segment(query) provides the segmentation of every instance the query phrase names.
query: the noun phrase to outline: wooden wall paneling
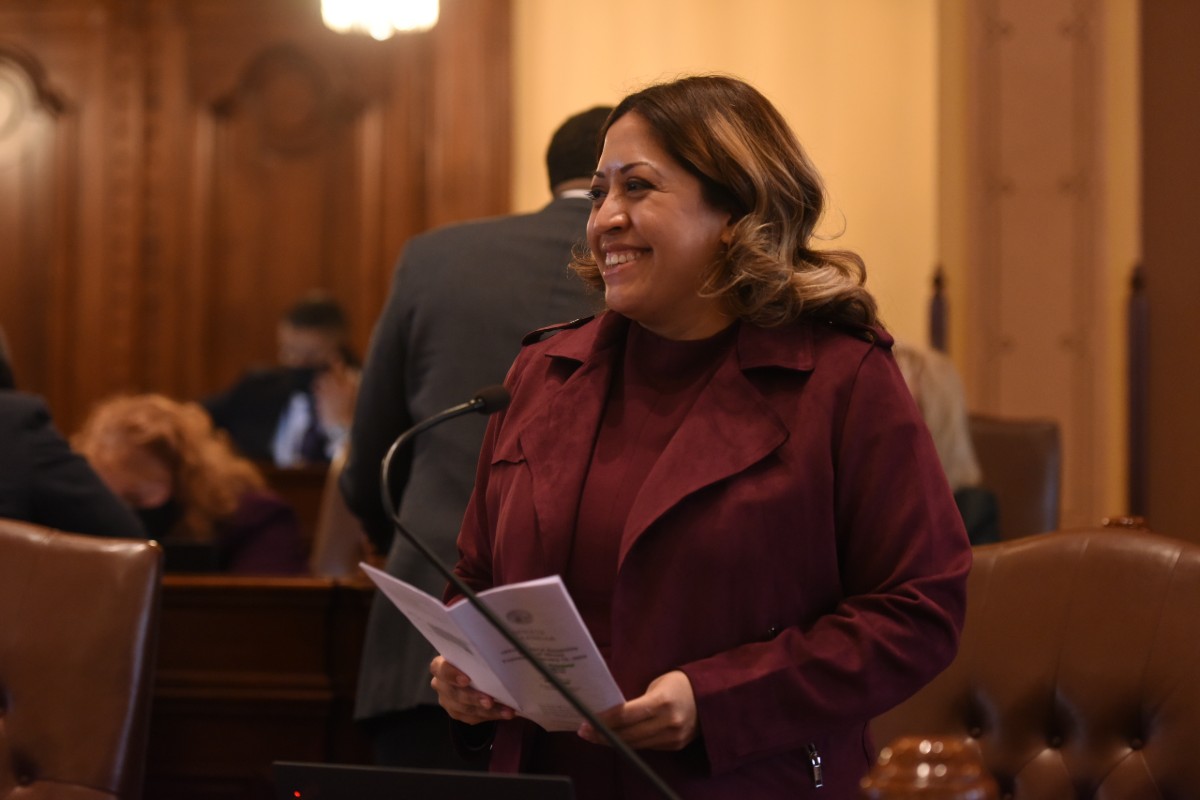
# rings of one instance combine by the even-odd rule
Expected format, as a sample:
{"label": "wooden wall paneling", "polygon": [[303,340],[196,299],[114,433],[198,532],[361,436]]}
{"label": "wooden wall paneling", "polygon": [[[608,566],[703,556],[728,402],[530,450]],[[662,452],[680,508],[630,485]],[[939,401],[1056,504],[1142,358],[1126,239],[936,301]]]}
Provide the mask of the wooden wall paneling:
{"label": "wooden wall paneling", "polygon": [[353,255],[353,243],[344,234],[352,224],[355,171],[347,167],[353,156],[345,151],[352,138],[346,129],[354,124],[317,65],[305,55],[289,48],[266,52],[252,65],[235,95],[216,109],[210,228],[204,232],[212,258],[206,272],[221,288],[218,302],[210,306],[210,357],[217,385],[229,383],[246,365],[245,341],[273,343],[277,319],[288,305],[312,287],[333,289],[328,276],[345,270]]}
{"label": "wooden wall paneling", "polygon": [[[370,334],[386,299],[395,261],[408,239],[428,228],[426,198],[428,193],[427,158],[427,135],[433,91],[430,70],[432,46],[428,34],[406,39],[405,46],[391,49],[388,69],[393,81],[389,87],[387,101],[367,111],[362,131],[367,140],[361,152],[374,155],[362,161],[364,206],[375,218],[364,217],[360,236],[363,242],[352,324],[360,353],[364,355]],[[374,206],[367,195],[374,195]]]}
{"label": "wooden wall paneling", "polygon": [[176,397],[193,397],[188,378],[201,359],[197,343],[189,338],[187,320],[197,298],[189,282],[188,255],[194,244],[187,241],[190,175],[186,144],[191,140],[192,122],[186,100],[186,28],[173,4],[149,3],[145,10],[143,31],[145,56],[144,191],[145,214],[140,277],[139,312],[143,333],[139,338],[137,359],[142,368],[143,386]]}
{"label": "wooden wall paneling", "polygon": [[975,111],[974,133],[973,256],[968,314],[976,331],[969,341],[967,382],[973,409],[1002,416],[1050,418],[1060,423],[1064,444],[1063,525],[1093,523],[1113,507],[1097,494],[1105,473],[1096,456],[1099,387],[1095,370],[1102,342],[1093,334],[1101,284],[1096,253],[1099,175],[1095,150],[1097,55],[1093,32],[1099,27],[1099,7],[1090,0],[979,0],[973,4]]}
{"label": "wooden wall paneling", "polygon": [[80,194],[83,205],[84,237],[72,280],[79,286],[79,306],[66,314],[72,323],[70,344],[78,383],[72,397],[73,416],[81,419],[88,405],[114,393],[140,390],[144,386],[137,342],[143,331],[139,308],[141,251],[145,214],[143,188],[144,76],[143,41],[136,3],[114,3],[103,41],[105,52],[99,92],[93,107],[95,115],[85,119]]}
{"label": "wooden wall paneling", "polygon": [[276,323],[282,311],[310,288],[320,286],[339,294],[326,278],[339,269],[349,243],[337,232],[358,209],[346,200],[349,196],[345,127],[353,124],[354,102],[337,89],[320,41],[326,33],[317,20],[281,12],[279,5],[255,6],[211,2],[188,8],[187,58],[189,103],[199,119],[193,133],[206,138],[188,143],[202,157],[194,162],[197,210],[188,239],[202,245],[192,264],[202,312],[191,319],[201,330],[193,339],[199,345],[203,367],[194,377],[199,393],[230,383],[245,367],[274,362]]}
{"label": "wooden wall paneling", "polygon": [[508,0],[480,3],[469,0],[443,0],[440,24],[430,33],[435,47],[430,72],[434,82],[432,127],[425,133],[429,139],[427,221],[430,226],[497,213],[508,208],[511,176],[511,4]]}
{"label": "wooden wall paneling", "polygon": [[428,34],[399,35],[386,43],[329,32],[320,22],[317,0],[53,0],[7,0],[0,9],[0,43],[7,94],[19,74],[22,96],[42,98],[21,123],[33,134],[0,139],[0,164],[20,163],[0,177],[0,226],[19,231],[21,245],[0,256],[0,306],[26,387],[47,394],[64,430],[75,427],[90,404],[115,391],[155,390],[182,397],[198,397],[229,383],[246,365],[274,361],[276,318],[296,297],[313,286],[325,286],[349,308],[355,345],[362,351],[385,297],[395,257],[409,237],[433,225],[508,211],[510,89],[509,0],[481,4],[446,0],[440,25]]}
{"label": "wooden wall paneling", "polygon": [[[389,118],[424,120],[423,96],[402,91],[411,74],[421,74],[422,38],[400,36],[384,44],[360,37],[343,37],[325,30],[316,15],[296,15],[294,6],[273,4],[275,18],[257,6],[212,0],[198,7],[188,4],[190,101],[197,120],[192,180],[195,185],[190,240],[199,243],[190,281],[205,311],[193,315],[191,338],[207,368],[189,387],[194,395],[228,384],[248,364],[273,361],[276,319],[288,305],[311,287],[324,287],[340,299],[350,314],[356,349],[362,351],[380,306],[393,256],[380,227],[397,224],[380,206],[400,188],[404,200],[397,209],[408,232],[423,229],[424,202],[408,190],[415,173],[386,169],[394,144],[385,135]],[[424,132],[396,143],[423,164]]]}
{"label": "wooden wall paneling", "polygon": [[32,237],[46,237],[32,263],[21,268],[33,271],[35,287],[10,285],[10,278],[0,278],[10,304],[20,309],[9,330],[18,359],[24,362],[22,386],[46,395],[62,429],[70,432],[95,399],[128,387],[135,378],[133,301],[139,240],[140,74],[138,44],[130,32],[137,19],[129,2],[86,0],[62,0],[54,4],[11,2],[0,13],[4,51],[27,54],[23,60],[58,99],[39,138],[39,160],[52,156],[54,164],[38,170],[38,189],[15,188],[25,196],[3,196],[4,206],[17,205],[45,220],[27,229]]}
{"label": "wooden wall paneling", "polygon": [[62,280],[55,281],[55,267],[61,268],[64,259],[56,253],[54,232],[66,226],[68,209],[59,201],[64,193],[58,184],[65,174],[58,145],[66,138],[57,129],[62,103],[45,86],[37,61],[0,43],[0,195],[4,200],[0,205],[0,263],[0,324],[7,332],[15,371],[21,385],[46,391],[51,385],[51,367],[59,354],[53,346],[53,333],[48,327],[47,312],[57,304],[53,292]]}
{"label": "wooden wall paneling", "polygon": [[1130,516],[1145,519],[1147,513],[1148,477],[1149,383],[1149,308],[1145,287],[1144,268],[1139,264],[1134,266],[1130,279],[1130,290],[1126,306],[1127,368],[1128,384],[1126,388],[1128,421],[1127,440],[1127,471],[1128,512]]}

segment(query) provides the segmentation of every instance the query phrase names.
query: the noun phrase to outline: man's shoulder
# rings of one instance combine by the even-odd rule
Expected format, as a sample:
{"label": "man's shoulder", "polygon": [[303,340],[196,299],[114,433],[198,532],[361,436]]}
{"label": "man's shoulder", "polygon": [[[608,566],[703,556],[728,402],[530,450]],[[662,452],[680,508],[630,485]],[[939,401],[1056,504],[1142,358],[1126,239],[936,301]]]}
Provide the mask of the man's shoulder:
{"label": "man's shoulder", "polygon": [[241,374],[229,388],[231,393],[236,394],[248,393],[255,394],[262,392],[285,392],[290,394],[295,378],[292,372],[282,367],[254,367]]}
{"label": "man's shoulder", "polygon": [[537,211],[484,217],[447,224],[416,235],[409,240],[408,246],[409,250],[438,249],[449,246],[458,247],[465,241],[511,236],[515,232],[558,228],[565,225],[572,228],[581,221],[585,221],[589,212],[588,203],[576,200],[555,200]]}
{"label": "man's shoulder", "polygon": [[526,224],[531,214],[506,214],[472,219],[446,224],[418,234],[409,241],[409,247],[436,246],[446,243],[455,243],[463,239],[491,235],[508,229]]}
{"label": "man's shoulder", "polygon": [[49,409],[44,399],[36,395],[14,390],[0,390],[0,414],[7,420],[25,420],[38,417],[49,417]]}
{"label": "man's shoulder", "polygon": [[13,390],[0,390],[0,442],[5,443],[0,459],[4,472],[11,477],[14,469],[25,470],[32,468],[32,464],[29,460],[29,448],[39,442],[62,440],[62,436],[55,427],[49,405],[42,396]]}
{"label": "man's shoulder", "polygon": [[273,418],[281,412],[297,387],[297,376],[291,371],[280,367],[249,370],[238,377],[236,381],[225,389],[202,398],[199,403],[209,412],[218,427],[228,427],[238,420],[250,418]]}

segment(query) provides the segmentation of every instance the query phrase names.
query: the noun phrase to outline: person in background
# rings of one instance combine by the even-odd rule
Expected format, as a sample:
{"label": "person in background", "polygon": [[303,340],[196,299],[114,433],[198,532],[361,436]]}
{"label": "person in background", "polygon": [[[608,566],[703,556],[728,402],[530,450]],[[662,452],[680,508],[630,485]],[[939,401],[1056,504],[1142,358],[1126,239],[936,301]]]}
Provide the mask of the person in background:
{"label": "person in background", "polygon": [[15,519],[65,531],[114,537],[145,538],[146,533],[138,517],[112,492],[81,455],[75,452],[54,425],[47,404],[37,396],[5,388],[0,392],[0,518]]}
{"label": "person in background", "polygon": [[265,488],[263,477],[252,463],[234,453],[223,434],[216,433],[206,412],[196,403],[181,403],[161,395],[147,394],[109,398],[94,408],[72,441],[108,486],[140,516],[150,537],[163,542],[169,557],[172,542],[211,544],[217,570],[243,574],[299,574],[306,570],[306,554],[294,509]]}
{"label": "person in background", "polygon": [[[605,312],[527,339],[506,380],[512,405],[490,419],[459,541],[458,575],[475,590],[559,573],[627,700],[600,715],[680,796],[695,800],[852,800],[874,757],[868,722],[924,685],[954,659],[963,619],[971,550],[929,434],[891,354],[892,339],[880,325],[861,259],[851,252],[812,247],[824,200],[820,178],[783,117],[759,91],[735,78],[705,75],[654,85],[623,99],[608,119],[593,183],[587,249],[574,264],[588,284],[604,289]],[[624,800],[659,796],[587,723],[575,732],[549,734],[470,686],[470,678],[439,656],[429,665],[441,704],[461,724],[459,743],[491,750],[492,770],[570,775],[579,800]]]}
{"label": "person in background", "polygon": [[929,429],[941,463],[961,514],[971,543],[975,545],[999,541],[1000,535],[998,503],[994,493],[981,486],[982,475],[970,434],[967,405],[961,380],[952,361],[942,353],[898,340],[892,348],[896,361]]}
{"label": "person in background", "polygon": [[[572,247],[583,238],[589,205],[586,195],[594,165],[597,134],[610,109],[596,107],[570,117],[553,133],[545,157],[552,200],[538,212],[469,222],[433,231],[409,240],[396,268],[387,304],[373,332],[352,427],[348,460],[340,482],[349,509],[359,517],[391,574],[437,595],[445,580],[403,540],[393,541],[393,524],[384,513],[380,489],[380,463],[390,444],[404,429],[446,407],[470,399],[479,388],[502,380],[527,330],[593,312],[597,300],[568,270]],[[383,595],[377,595],[371,610],[364,647],[355,714],[365,724],[378,763],[396,766],[469,767],[452,746],[447,719],[430,687],[427,666],[434,651]],[[485,420],[475,415],[427,431],[397,461],[392,491],[405,527],[425,539],[447,565],[455,560],[454,542],[470,493]]]}
{"label": "person in background", "polygon": [[345,313],[336,301],[323,292],[315,291],[301,299],[287,312],[278,325],[278,367],[248,372],[233,387],[201,401],[217,427],[228,432],[235,446],[246,457],[284,467],[327,464],[344,443],[351,422],[358,384],[358,364],[348,344],[348,327]]}

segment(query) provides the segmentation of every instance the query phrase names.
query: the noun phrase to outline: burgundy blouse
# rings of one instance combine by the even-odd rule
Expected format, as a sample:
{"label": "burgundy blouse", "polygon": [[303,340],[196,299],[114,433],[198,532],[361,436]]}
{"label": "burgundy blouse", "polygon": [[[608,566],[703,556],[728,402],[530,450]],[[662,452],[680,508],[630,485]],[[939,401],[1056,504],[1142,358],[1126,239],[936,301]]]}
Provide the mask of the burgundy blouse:
{"label": "burgundy blouse", "polygon": [[634,323],[630,326],[621,370],[615,372],[581,498],[571,554],[563,579],[601,651],[606,654],[610,641],[610,603],[615,582],[619,546],[626,517],[644,480],[715,370],[725,349],[732,345],[734,325],[710,338],[677,342],[660,337]]}

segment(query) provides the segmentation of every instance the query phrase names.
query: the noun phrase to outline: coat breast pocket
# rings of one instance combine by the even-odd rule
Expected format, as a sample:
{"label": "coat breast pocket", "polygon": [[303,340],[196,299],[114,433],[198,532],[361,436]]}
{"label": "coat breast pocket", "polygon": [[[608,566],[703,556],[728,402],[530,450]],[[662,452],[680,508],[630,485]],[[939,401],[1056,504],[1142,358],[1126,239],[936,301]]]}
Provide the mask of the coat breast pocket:
{"label": "coat breast pocket", "polygon": [[544,560],[538,542],[538,526],[533,494],[532,472],[516,435],[498,439],[490,460],[486,499],[491,528],[489,532],[494,560],[493,566],[495,578],[502,583],[525,579],[530,568]]}

